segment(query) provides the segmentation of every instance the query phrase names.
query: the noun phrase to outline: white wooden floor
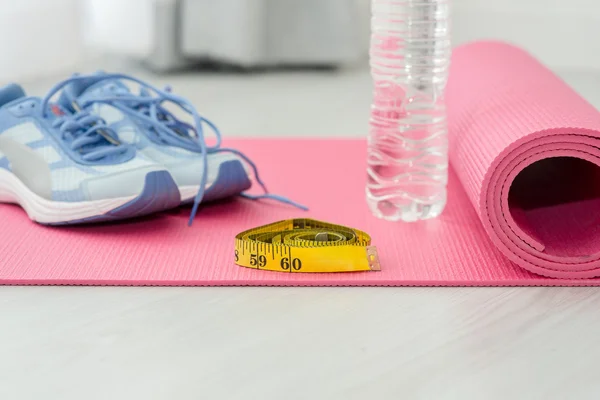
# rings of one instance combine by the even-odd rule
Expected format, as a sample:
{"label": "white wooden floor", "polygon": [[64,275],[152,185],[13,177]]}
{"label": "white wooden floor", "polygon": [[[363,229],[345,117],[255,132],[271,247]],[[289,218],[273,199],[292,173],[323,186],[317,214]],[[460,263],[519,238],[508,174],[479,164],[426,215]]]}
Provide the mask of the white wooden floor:
{"label": "white wooden floor", "polygon": [[[600,347],[595,343],[600,333],[600,290],[593,288],[174,288],[0,287],[0,398],[53,400],[136,399],[211,399],[395,399],[599,399],[600,381],[595,359],[600,359]],[[342,73],[278,73],[271,75],[183,75],[153,78],[159,85],[170,82],[176,91],[194,99],[200,111],[217,122],[226,135],[365,136],[370,91],[367,71],[346,71]],[[560,75],[600,107],[600,74],[568,72]],[[41,94],[51,83],[46,81],[27,84],[28,89]]]}

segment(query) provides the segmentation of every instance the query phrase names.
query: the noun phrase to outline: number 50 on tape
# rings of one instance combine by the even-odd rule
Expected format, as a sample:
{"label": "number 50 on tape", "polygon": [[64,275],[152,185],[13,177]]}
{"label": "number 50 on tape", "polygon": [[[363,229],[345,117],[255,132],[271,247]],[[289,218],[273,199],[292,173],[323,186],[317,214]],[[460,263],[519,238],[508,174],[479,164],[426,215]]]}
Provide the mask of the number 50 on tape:
{"label": "number 50 on tape", "polygon": [[370,245],[371,239],[367,233],[354,229],[325,222],[308,219],[292,219],[278,222],[244,231],[236,236],[235,245],[235,263],[241,266],[255,269],[295,273],[374,271],[379,271],[380,267],[377,249]]}

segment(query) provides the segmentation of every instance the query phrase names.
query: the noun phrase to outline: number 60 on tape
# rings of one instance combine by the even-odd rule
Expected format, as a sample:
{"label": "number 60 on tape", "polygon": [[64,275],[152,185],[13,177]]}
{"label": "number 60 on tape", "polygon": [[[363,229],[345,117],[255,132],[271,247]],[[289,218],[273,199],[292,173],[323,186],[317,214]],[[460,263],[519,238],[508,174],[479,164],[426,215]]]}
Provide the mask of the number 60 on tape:
{"label": "number 60 on tape", "polygon": [[241,266],[255,269],[295,273],[374,271],[380,271],[380,266],[376,247],[370,245],[371,239],[367,233],[354,229],[325,222],[308,219],[292,219],[277,222],[245,231],[237,235],[235,241],[235,263]]}

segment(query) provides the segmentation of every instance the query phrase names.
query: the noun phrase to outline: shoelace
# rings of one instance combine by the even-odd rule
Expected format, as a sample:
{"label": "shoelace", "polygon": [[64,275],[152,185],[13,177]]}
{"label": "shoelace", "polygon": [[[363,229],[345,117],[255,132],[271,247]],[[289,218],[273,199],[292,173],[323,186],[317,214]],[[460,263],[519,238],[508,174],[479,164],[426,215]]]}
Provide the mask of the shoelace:
{"label": "shoelace", "polygon": [[[189,137],[197,137],[197,132],[193,126],[176,118],[173,114],[160,104],[154,103],[147,104],[149,103],[142,102],[136,105],[135,102],[131,102],[129,108],[135,110],[143,115],[150,118],[154,121],[159,121],[173,132],[187,140],[180,143],[183,146],[187,146],[189,142]],[[144,98],[152,98],[150,91],[144,87],[142,87],[138,96]],[[130,95],[131,93],[125,89],[115,87],[114,92],[123,95]],[[203,122],[208,124],[215,132],[219,130],[209,120],[202,118]],[[168,86],[163,89],[166,93],[171,93],[171,88]],[[220,143],[220,133],[218,139]],[[210,146],[208,148],[210,151]]]}
{"label": "shoelace", "polygon": [[[52,126],[60,131],[62,140],[69,142],[72,150],[80,153],[82,159],[86,161],[95,161],[107,157],[123,154],[126,150],[124,146],[112,144],[104,135],[112,135],[112,132],[102,119],[83,111],[67,117],[67,115],[59,117],[52,122]],[[103,134],[98,133],[103,131]]]}
{"label": "shoelace", "polygon": [[[99,117],[84,111],[77,111],[72,114],[67,114],[57,117],[52,122],[52,127],[58,129],[61,135],[61,140],[66,141],[70,146],[71,150],[78,152],[83,160],[88,161],[96,161],[106,157],[117,156],[127,151],[127,147],[119,144],[115,139],[116,133]],[[49,111],[51,112],[49,104],[51,99],[59,89],[52,88],[43,99],[41,104],[42,110],[42,117],[47,119]]]}
{"label": "shoelace", "polygon": [[[156,140],[166,144],[184,148],[195,152],[199,151],[203,166],[199,190],[196,195],[188,223],[191,226],[204,195],[208,176],[208,153],[230,152],[239,156],[252,168],[256,180],[265,193],[261,195],[240,194],[244,197],[255,200],[264,199],[270,199],[294,206],[303,210],[308,210],[308,208],[282,196],[270,194],[259,176],[257,167],[249,158],[239,151],[228,148],[221,148],[221,133],[214,123],[199,115],[195,108],[188,100],[171,92],[170,88],[162,90],[136,78],[128,75],[115,73],[111,74],[106,73],[101,75],[75,76],[60,83],[53,88],[55,93],[65,86],[72,82],[92,79],[96,82],[104,80],[121,80],[137,83],[142,89],[139,96],[128,92],[111,96],[107,95],[87,96],[84,102],[77,104],[83,109],[94,103],[101,103],[108,104],[151,127]],[[162,106],[167,102],[173,103],[193,118],[194,122],[193,126],[181,121]],[[212,146],[207,146],[204,134],[203,124],[207,125],[212,130],[217,142]],[[151,92],[157,95],[152,97]]]}

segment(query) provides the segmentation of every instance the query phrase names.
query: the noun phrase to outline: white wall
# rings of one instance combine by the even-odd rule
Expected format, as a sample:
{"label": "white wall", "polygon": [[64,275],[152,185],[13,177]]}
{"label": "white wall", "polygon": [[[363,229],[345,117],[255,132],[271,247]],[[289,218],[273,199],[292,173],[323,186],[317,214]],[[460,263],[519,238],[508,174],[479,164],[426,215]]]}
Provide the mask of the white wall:
{"label": "white wall", "polygon": [[[510,41],[524,47],[550,66],[559,69],[586,69],[591,68],[600,69],[600,0],[441,0],[450,2],[452,9],[452,25],[453,41],[455,45],[478,39],[500,39]],[[370,0],[355,0],[365,22],[370,18]]]}
{"label": "white wall", "polygon": [[18,81],[37,76],[49,75],[59,72],[70,70],[82,60],[84,54],[83,41],[80,28],[80,0],[0,0],[0,85],[13,81]]}
{"label": "white wall", "polygon": [[[61,72],[71,72],[83,61],[85,54],[85,33],[93,31],[95,35],[88,35],[88,44],[99,45],[137,56],[146,55],[152,45],[153,34],[150,4],[155,1],[174,1],[165,0],[0,0],[0,84]],[[544,62],[557,69],[600,69],[600,0],[449,0],[453,8],[453,38],[456,45],[473,39],[492,38],[503,39],[519,44],[532,52]],[[366,53],[369,35],[370,0],[347,0],[355,3],[362,22],[356,26]],[[83,19],[86,1],[91,13]],[[111,12],[115,10],[128,11],[120,13],[121,19]]]}
{"label": "white wall", "polygon": [[450,0],[453,7],[453,37],[455,44],[481,38],[498,38],[517,43],[531,52],[547,64],[558,69],[600,69],[600,0]]}
{"label": "white wall", "polygon": [[108,50],[115,53],[139,57],[144,57],[150,54],[154,45],[154,28],[151,24],[154,20],[154,4],[159,1],[170,2],[174,0],[84,0],[86,29],[85,34],[86,44],[93,49]]}

